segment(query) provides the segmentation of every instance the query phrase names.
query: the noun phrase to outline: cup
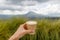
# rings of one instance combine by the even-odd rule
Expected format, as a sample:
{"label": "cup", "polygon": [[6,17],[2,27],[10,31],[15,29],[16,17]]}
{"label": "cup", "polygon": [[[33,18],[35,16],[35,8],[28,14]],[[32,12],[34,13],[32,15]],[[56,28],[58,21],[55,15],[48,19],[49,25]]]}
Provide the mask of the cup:
{"label": "cup", "polygon": [[26,24],[27,30],[32,30],[34,31],[28,34],[33,35],[35,34],[35,30],[37,25],[37,21],[27,21]]}

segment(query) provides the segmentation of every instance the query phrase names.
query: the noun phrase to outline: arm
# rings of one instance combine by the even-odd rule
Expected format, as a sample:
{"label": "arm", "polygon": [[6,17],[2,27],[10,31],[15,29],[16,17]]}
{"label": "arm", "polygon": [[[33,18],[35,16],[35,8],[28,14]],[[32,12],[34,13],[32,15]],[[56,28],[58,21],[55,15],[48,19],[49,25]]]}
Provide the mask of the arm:
{"label": "arm", "polygon": [[18,39],[22,37],[27,33],[23,32],[19,33],[17,30],[11,37],[9,40],[20,40]]}
{"label": "arm", "polygon": [[9,40],[18,40],[26,34],[27,34],[33,31],[31,30],[25,30],[22,25],[17,29],[17,30],[10,38]]}

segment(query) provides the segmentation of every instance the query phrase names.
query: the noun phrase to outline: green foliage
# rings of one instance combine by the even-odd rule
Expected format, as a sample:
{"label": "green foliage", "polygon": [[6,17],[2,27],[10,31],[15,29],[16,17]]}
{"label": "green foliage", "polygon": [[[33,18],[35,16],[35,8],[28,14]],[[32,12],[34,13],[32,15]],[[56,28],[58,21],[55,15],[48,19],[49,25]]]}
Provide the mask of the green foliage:
{"label": "green foliage", "polygon": [[[36,30],[36,34],[34,35],[28,35],[28,34],[21,38],[20,40],[60,40],[60,18],[59,20],[55,20],[43,19],[39,19],[41,20],[36,20],[38,23]],[[11,38],[11,34],[12,36],[15,31],[16,31],[20,24],[22,24],[28,20],[24,18],[10,18],[12,19],[4,20],[0,20],[0,40],[8,40],[9,38],[10,36]]]}

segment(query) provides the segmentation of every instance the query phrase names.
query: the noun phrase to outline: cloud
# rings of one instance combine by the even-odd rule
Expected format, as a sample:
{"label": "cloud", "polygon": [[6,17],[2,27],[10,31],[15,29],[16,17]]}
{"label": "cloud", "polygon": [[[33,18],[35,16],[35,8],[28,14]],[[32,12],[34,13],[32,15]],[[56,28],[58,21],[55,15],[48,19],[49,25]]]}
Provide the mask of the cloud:
{"label": "cloud", "polygon": [[[25,14],[30,11],[36,12],[37,14],[43,14],[45,15],[50,13],[60,13],[60,3],[59,3],[60,1],[59,0],[33,0],[33,3],[31,2],[31,4],[28,4],[28,2],[25,4],[22,1],[24,1],[24,0],[7,0],[7,1],[5,0],[0,1],[1,4],[0,4],[0,14],[6,14],[6,15],[19,15],[19,14]],[[34,4],[33,6],[32,4]],[[38,2],[38,1],[40,1]],[[28,5],[27,4],[28,4]],[[23,6],[22,6],[23,5]]]}
{"label": "cloud", "polygon": [[[25,1],[27,0],[6,0],[10,3],[8,4],[13,4],[20,5],[20,2]],[[31,1],[36,1],[41,3],[49,1],[50,0],[33,0]],[[32,0],[28,0],[26,1],[30,1]]]}
{"label": "cloud", "polygon": [[16,11],[6,10],[0,10],[0,14],[7,15],[22,15],[27,13],[29,11],[20,11],[14,10]]}
{"label": "cloud", "polygon": [[6,0],[0,0],[0,4],[2,4],[6,2]]}
{"label": "cloud", "polygon": [[48,3],[50,4],[40,5],[43,6],[38,9],[38,6],[36,11],[34,10],[36,13],[40,14],[44,14],[45,15],[51,13],[56,13],[54,12],[59,13],[60,13],[60,8],[59,4],[54,4]]}
{"label": "cloud", "polygon": [[12,14],[13,16],[13,12],[9,10],[5,10],[1,13],[4,14],[11,15]]}
{"label": "cloud", "polygon": [[5,5],[0,5],[0,10],[18,10],[22,11],[23,8],[21,6],[17,5],[13,5],[3,4]]}
{"label": "cloud", "polygon": [[[7,10],[3,10],[3,14],[14,15],[25,14],[30,11],[32,11],[38,14],[41,14],[46,15],[50,13],[60,13],[60,5],[58,4],[54,4],[47,2],[49,3],[36,4],[38,5],[32,6],[21,6],[21,10]],[[18,8],[19,9],[19,7],[15,8],[17,9]]]}
{"label": "cloud", "polygon": [[50,0],[35,0],[42,3],[44,2],[48,2]]}

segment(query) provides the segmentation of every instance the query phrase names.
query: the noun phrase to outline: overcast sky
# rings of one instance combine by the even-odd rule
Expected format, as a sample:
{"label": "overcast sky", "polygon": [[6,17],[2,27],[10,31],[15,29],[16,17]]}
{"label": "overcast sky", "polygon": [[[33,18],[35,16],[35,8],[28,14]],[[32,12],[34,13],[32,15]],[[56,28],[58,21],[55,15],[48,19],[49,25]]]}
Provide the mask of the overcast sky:
{"label": "overcast sky", "polygon": [[32,11],[38,14],[41,14],[46,15],[52,13],[60,13],[60,0],[0,0],[0,14],[11,15],[12,15],[25,14],[29,12],[30,11]]}

